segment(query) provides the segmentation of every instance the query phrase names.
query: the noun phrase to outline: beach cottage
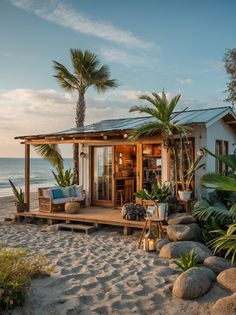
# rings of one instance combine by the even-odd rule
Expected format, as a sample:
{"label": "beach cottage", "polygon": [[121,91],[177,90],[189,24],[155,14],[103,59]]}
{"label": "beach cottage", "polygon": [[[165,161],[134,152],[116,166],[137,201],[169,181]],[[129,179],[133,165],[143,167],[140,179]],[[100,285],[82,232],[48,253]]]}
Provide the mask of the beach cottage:
{"label": "beach cottage", "polygon": [[[139,126],[153,118],[145,117],[103,120],[80,128],[73,128],[48,134],[21,136],[16,137],[25,145],[25,186],[26,202],[29,203],[30,167],[30,145],[55,143],[59,144],[74,143],[79,143],[80,166],[80,182],[86,191],[86,205],[116,207],[133,200],[133,193],[143,187],[149,189],[156,180],[167,181],[171,179],[172,166],[169,154],[164,148],[161,136],[141,138],[137,141],[130,141],[129,136],[132,129]],[[219,107],[213,108],[183,111],[178,117],[180,124],[191,126],[193,130],[188,134],[191,157],[193,161],[199,153],[200,149],[204,147],[217,154],[230,153],[235,152],[236,135],[236,116],[231,107]],[[196,172],[193,185],[195,197],[199,196],[200,192],[199,180],[203,173],[211,171],[216,172],[222,172],[223,164],[208,154],[205,158],[205,167]]]}

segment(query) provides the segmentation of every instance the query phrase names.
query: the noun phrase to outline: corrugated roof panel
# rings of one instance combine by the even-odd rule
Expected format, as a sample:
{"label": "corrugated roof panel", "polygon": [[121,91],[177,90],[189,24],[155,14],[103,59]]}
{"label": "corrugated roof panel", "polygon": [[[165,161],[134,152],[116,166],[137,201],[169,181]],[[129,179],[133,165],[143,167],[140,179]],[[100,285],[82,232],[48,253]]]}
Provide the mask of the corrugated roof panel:
{"label": "corrugated roof panel", "polygon": [[[113,131],[120,131],[129,130],[138,127],[147,122],[154,121],[156,118],[144,117],[139,117],[135,118],[131,118],[115,119],[104,120],[82,127],[78,128],[74,128],[45,135],[40,135],[43,136],[64,135],[68,135],[88,133],[104,132]],[[236,118],[231,108],[232,107],[220,107],[218,108],[213,108],[194,110],[189,110],[181,112],[174,120],[178,121],[179,124],[185,125],[204,124],[208,124],[213,121],[217,118],[219,119],[228,113],[232,114]],[[28,137],[34,137],[33,135]],[[17,137],[20,138],[25,138],[23,137]]]}

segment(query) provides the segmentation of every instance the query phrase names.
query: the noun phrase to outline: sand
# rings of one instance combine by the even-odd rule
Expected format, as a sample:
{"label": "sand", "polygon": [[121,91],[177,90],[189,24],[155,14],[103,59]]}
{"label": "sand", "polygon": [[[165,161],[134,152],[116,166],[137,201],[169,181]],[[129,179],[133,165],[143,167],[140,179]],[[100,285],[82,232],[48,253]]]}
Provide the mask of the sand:
{"label": "sand", "polygon": [[209,293],[195,301],[185,301],[172,296],[172,290],[173,284],[180,271],[172,261],[158,258],[157,253],[146,253],[141,249],[137,250],[137,243],[139,232],[127,237],[122,235],[122,230],[118,228],[104,228],[89,235],[76,232],[51,230],[45,225],[28,224],[8,222],[0,222],[0,242],[12,247],[27,247],[36,252],[44,252],[47,256],[50,264],[55,266],[54,270],[50,277],[41,279],[34,279],[29,290],[24,307],[15,309],[11,314],[18,315],[57,315],[122,314],[126,315],[133,314],[186,315],[213,315],[212,306],[216,300],[230,294],[215,284]]}

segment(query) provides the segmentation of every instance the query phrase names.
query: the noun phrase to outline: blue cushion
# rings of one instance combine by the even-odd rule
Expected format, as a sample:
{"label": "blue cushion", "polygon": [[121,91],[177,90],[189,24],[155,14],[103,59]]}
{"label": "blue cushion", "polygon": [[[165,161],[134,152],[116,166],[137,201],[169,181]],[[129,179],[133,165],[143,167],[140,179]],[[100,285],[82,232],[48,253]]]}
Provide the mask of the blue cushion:
{"label": "blue cushion", "polygon": [[53,199],[57,199],[64,198],[64,195],[61,189],[59,188],[54,188],[53,190],[52,188],[52,193]]}
{"label": "blue cushion", "polygon": [[77,196],[76,191],[76,187],[74,186],[70,186],[69,188],[68,186],[69,192],[69,196],[72,197],[76,197]]}

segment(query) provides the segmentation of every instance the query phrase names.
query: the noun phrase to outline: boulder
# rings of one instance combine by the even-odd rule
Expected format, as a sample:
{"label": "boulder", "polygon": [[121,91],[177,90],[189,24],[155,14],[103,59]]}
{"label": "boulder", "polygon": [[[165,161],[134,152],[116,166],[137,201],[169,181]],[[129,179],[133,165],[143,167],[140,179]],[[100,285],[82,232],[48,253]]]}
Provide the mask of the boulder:
{"label": "boulder", "polygon": [[229,296],[225,297],[224,297],[216,301],[217,302],[213,305],[213,309],[215,312],[215,314],[220,314],[235,315],[236,313],[236,293],[235,293]]}
{"label": "boulder", "polygon": [[170,243],[169,239],[165,238],[163,239],[158,240],[156,246],[156,250],[159,252],[163,246],[169,243]]}
{"label": "boulder", "polygon": [[173,241],[182,241],[199,240],[201,235],[201,230],[199,226],[195,223],[191,223],[187,225],[182,224],[172,225],[167,226],[167,234],[170,240]]}
{"label": "boulder", "polygon": [[184,224],[195,223],[195,220],[193,216],[186,213],[177,213],[170,215],[168,218],[168,225]]}
{"label": "boulder", "polygon": [[176,280],[173,287],[173,294],[177,297],[185,299],[194,299],[199,297],[203,295],[209,291],[212,285],[212,281],[215,279],[215,275],[213,271],[206,267],[202,266],[203,267],[193,267],[182,273]]}
{"label": "boulder", "polygon": [[224,270],[232,267],[231,262],[221,257],[213,256],[209,256],[211,257],[207,257],[204,261],[204,265],[209,268],[211,269],[217,274],[221,273]]}
{"label": "boulder", "polygon": [[232,268],[230,268],[223,271],[217,276],[217,280],[219,284],[223,286],[225,288],[234,292],[236,292],[236,268],[234,267]]}
{"label": "boulder", "polygon": [[198,256],[198,258],[199,262],[203,262],[207,257],[212,256],[212,253],[209,248],[202,244],[202,243],[191,241],[179,241],[177,242],[172,242],[163,246],[160,251],[159,256],[159,257],[164,258],[179,258],[180,256],[185,254],[193,249],[194,254]]}

